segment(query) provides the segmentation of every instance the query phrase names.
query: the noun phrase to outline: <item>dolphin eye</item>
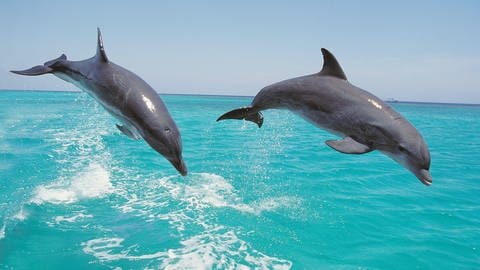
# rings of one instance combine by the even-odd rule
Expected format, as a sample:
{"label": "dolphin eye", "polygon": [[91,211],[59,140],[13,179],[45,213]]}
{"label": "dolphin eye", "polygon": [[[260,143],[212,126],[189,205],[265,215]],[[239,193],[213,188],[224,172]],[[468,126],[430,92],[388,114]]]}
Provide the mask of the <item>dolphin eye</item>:
{"label": "dolphin eye", "polygon": [[398,149],[399,151],[403,153],[408,153],[408,150],[402,146],[400,145],[399,144]]}
{"label": "dolphin eye", "polygon": [[166,127],[165,129],[164,127],[164,131],[167,133],[170,133],[171,132],[170,128]]}

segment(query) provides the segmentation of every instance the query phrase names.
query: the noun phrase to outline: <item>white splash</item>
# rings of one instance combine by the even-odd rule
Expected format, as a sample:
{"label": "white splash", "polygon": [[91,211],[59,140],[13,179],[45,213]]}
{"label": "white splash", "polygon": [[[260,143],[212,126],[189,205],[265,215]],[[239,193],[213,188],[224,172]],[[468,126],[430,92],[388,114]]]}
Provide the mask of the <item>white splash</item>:
{"label": "white splash", "polygon": [[224,177],[214,174],[206,173],[191,174],[196,177],[194,182],[182,184],[177,181],[172,181],[172,177],[165,177],[159,180],[159,184],[167,189],[173,198],[186,202],[190,208],[194,208],[199,209],[209,207],[228,207],[243,212],[259,215],[264,211],[272,211],[278,208],[298,203],[298,199],[290,197],[283,197],[271,198],[259,201],[249,204],[245,204],[237,194],[233,186]]}
{"label": "white splash", "polygon": [[[212,223],[212,208],[230,208],[243,213],[258,215],[265,211],[274,211],[283,207],[290,207],[299,203],[299,199],[291,197],[283,197],[269,198],[249,203],[245,203],[233,185],[226,179],[221,176],[210,173],[192,173],[186,178],[176,176],[164,177],[156,181],[149,180],[146,187],[141,187],[148,192],[135,194],[125,193],[128,203],[117,206],[120,211],[143,217],[148,223],[157,220],[165,220],[179,232],[181,247],[145,254],[138,254],[138,244],[123,247],[124,239],[116,237],[93,239],[82,244],[84,252],[93,256],[102,261],[127,259],[128,260],[155,259],[159,261],[158,269],[249,269],[253,268],[266,269],[289,269],[293,264],[289,261],[281,258],[271,257],[255,249],[252,245],[240,238],[237,229],[223,226],[219,224]],[[204,228],[195,235],[187,234],[191,226]]]}
{"label": "white splash", "polygon": [[[225,231],[221,226],[181,241],[182,246],[176,249],[170,249],[154,253],[139,255],[133,255],[136,245],[125,247],[121,244],[126,240],[122,238],[100,238],[90,240],[81,244],[83,248],[83,252],[96,257],[101,261],[132,260],[149,260],[156,259],[162,262],[158,269],[251,269],[252,267],[258,269],[290,269],[293,264],[289,261],[268,256],[249,247],[248,243],[238,238],[234,231]],[[240,258],[243,258],[247,264],[240,263]]]}
{"label": "white splash", "polygon": [[85,199],[101,197],[106,194],[111,193],[113,189],[110,179],[110,173],[100,165],[95,163],[92,163],[82,172],[73,177],[70,183],[67,186],[56,183],[49,185],[41,185],[36,188],[34,197],[31,201],[37,204],[41,204],[45,202],[56,204],[66,203],[65,204],[76,202],[80,199]]}
{"label": "white splash", "polygon": [[6,223],[5,225],[5,222],[0,230],[0,240],[4,238],[5,238]]}
{"label": "white splash", "polygon": [[24,210],[23,206],[18,213],[13,216],[13,218],[18,220],[21,221],[25,220],[28,216],[28,213]]}
{"label": "white splash", "polygon": [[63,223],[73,223],[77,221],[78,220],[80,220],[93,217],[93,215],[81,213],[69,217],[61,216],[56,216],[54,219],[56,224]]}
{"label": "white splash", "polygon": [[[219,226],[181,242],[183,246],[177,249],[171,249],[167,251],[168,257],[162,261],[161,269],[249,269],[253,268],[258,269],[290,269],[293,264],[289,261],[268,256],[258,251],[251,248],[248,243],[243,240],[239,239],[235,232],[230,230],[224,231],[223,227]],[[249,264],[243,264],[239,262],[241,257]]]}
{"label": "white splash", "polygon": [[98,239],[93,239],[81,244],[83,247],[83,251],[87,254],[93,255],[102,261],[111,260],[117,260],[123,258],[125,254],[120,254],[112,255],[112,248],[122,247],[121,243],[125,240],[121,238],[100,238]]}
{"label": "white splash", "polygon": [[165,252],[161,252],[150,254],[139,255],[137,256],[133,255],[129,255],[129,247],[125,250],[120,250],[119,252],[115,252],[116,249],[122,249],[123,247],[122,242],[125,240],[122,238],[100,238],[96,239],[93,239],[86,242],[82,243],[83,249],[82,249],[84,253],[92,255],[96,257],[101,261],[110,261],[124,259],[132,260],[151,259],[159,258],[165,256]]}

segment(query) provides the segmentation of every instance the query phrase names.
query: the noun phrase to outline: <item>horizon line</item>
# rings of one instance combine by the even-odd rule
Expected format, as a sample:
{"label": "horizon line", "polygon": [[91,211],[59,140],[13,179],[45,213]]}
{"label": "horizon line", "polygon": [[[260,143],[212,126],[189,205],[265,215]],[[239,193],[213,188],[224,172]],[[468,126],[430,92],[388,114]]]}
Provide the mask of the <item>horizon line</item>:
{"label": "horizon line", "polygon": [[[424,101],[397,100],[392,98],[387,98],[385,99],[380,99],[383,101],[390,104],[398,103],[421,104],[427,104],[448,105],[452,105],[473,106],[480,106],[480,103],[472,103],[450,102]],[[249,98],[253,98],[253,95],[243,95],[221,94],[183,93],[166,93],[155,91],[157,94],[162,95],[190,96],[196,96],[219,97],[228,97]],[[13,91],[34,92],[51,92],[72,93],[81,93],[85,91],[79,90],[53,90],[31,89],[0,89],[0,92],[4,92],[8,91],[15,92]]]}

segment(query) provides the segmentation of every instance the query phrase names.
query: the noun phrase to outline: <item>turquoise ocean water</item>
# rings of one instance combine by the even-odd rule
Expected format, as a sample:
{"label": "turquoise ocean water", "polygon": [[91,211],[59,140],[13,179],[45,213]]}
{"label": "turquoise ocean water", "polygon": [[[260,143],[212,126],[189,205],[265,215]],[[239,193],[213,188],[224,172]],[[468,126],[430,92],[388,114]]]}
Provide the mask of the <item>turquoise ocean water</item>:
{"label": "turquoise ocean water", "polygon": [[85,93],[17,91],[0,91],[0,269],[249,269],[480,269],[480,106],[395,103],[394,107],[413,123],[425,137],[431,152],[433,185],[427,188],[405,169],[377,151],[360,156],[339,154],[325,145],[323,141],[336,137],[315,127],[288,111],[273,110],[264,112],[265,122],[261,130],[254,124],[241,121],[214,122],[217,117],[228,110],[248,104],[252,98],[162,95],[182,134],[185,160],[189,169],[188,177],[181,177],[166,160],[141,141],[130,140],[115,128],[116,121]]}

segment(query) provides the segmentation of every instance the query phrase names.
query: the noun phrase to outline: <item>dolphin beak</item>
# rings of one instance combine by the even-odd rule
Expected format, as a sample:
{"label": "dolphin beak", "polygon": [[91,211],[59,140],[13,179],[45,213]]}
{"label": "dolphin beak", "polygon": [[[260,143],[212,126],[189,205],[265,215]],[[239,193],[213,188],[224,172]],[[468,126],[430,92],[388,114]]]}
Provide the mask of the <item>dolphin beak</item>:
{"label": "dolphin beak", "polygon": [[432,177],[429,171],[424,169],[421,169],[417,176],[418,179],[424,184],[428,186],[432,184]]}
{"label": "dolphin beak", "polygon": [[182,176],[186,176],[187,174],[187,168],[182,158],[180,158],[180,159],[172,161],[170,161],[172,164],[176,169]]}

